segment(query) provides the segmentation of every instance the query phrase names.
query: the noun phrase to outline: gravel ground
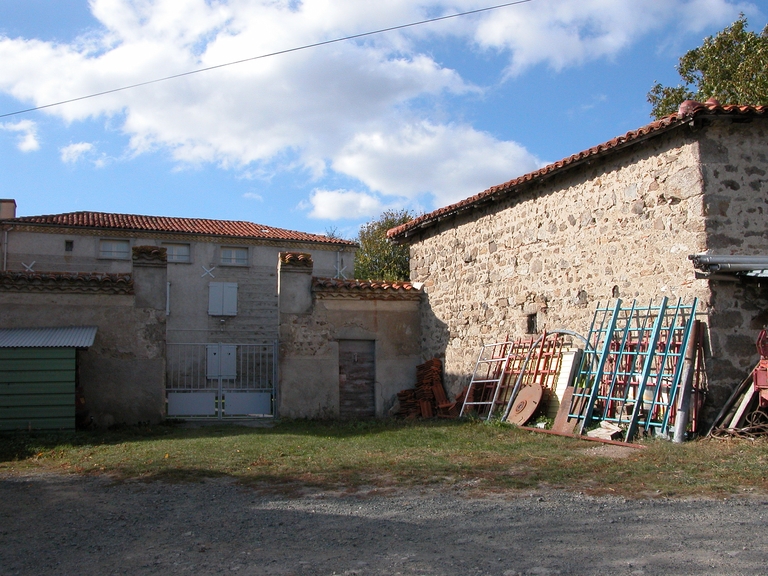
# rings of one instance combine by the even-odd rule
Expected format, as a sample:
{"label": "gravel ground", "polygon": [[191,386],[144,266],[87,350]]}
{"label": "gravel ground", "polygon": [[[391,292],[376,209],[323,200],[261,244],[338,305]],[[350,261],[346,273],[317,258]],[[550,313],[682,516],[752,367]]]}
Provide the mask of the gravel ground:
{"label": "gravel ground", "polygon": [[0,478],[0,574],[46,575],[175,574],[341,575],[416,574],[426,575],[675,574],[768,574],[767,497],[747,497],[722,500],[626,500],[547,491],[523,495],[470,497],[459,489],[353,494],[315,493],[295,498],[261,494],[225,479],[193,484],[113,483],[103,478],[49,475]]}

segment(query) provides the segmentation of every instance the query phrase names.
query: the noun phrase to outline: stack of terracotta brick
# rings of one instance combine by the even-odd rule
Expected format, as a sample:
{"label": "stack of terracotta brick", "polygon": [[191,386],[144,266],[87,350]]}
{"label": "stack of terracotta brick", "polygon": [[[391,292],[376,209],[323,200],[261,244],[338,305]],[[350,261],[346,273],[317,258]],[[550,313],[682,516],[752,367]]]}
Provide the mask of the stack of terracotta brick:
{"label": "stack of terracotta brick", "polygon": [[442,384],[441,371],[441,363],[439,359],[435,358],[417,367],[417,382],[415,388],[404,390],[398,393],[399,409],[396,415],[407,419],[440,417],[447,418],[457,418],[460,405],[455,402],[449,402]]}

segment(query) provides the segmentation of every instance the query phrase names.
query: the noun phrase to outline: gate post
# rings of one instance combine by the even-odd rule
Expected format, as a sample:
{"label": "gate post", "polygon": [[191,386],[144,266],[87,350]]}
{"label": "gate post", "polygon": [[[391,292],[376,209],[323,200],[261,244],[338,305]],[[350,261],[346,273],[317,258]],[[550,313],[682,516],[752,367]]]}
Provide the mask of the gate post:
{"label": "gate post", "polygon": [[273,343],[273,350],[272,354],[273,366],[272,382],[273,400],[273,404],[272,409],[274,418],[278,418],[279,414],[278,408],[279,404],[279,388],[278,384],[279,374],[279,340],[275,340]]}

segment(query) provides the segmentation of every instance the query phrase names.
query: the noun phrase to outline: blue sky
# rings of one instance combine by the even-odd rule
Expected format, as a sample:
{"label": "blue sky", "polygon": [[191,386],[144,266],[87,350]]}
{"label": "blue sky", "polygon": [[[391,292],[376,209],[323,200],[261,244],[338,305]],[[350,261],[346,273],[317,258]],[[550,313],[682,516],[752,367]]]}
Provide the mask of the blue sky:
{"label": "blue sky", "polygon": [[[427,212],[649,123],[646,95],[654,81],[677,85],[676,63],[679,56],[745,13],[753,30],[761,30],[768,18],[766,1],[692,0],[533,0],[525,4],[252,62],[40,111],[0,119],[0,197],[17,199],[19,216],[84,210],[244,220],[314,233],[333,228],[351,238],[362,224],[388,207]],[[1,0],[0,5],[0,114],[256,55],[499,3],[490,1],[347,0]]]}

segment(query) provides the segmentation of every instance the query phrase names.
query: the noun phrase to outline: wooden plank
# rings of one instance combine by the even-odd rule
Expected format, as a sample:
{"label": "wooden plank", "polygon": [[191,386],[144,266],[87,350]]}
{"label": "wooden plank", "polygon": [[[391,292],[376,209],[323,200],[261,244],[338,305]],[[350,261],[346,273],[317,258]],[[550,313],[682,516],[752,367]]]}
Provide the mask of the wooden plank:
{"label": "wooden plank", "polygon": [[52,384],[61,383],[74,383],[76,371],[74,369],[70,370],[42,371],[28,371],[0,372],[0,396],[3,392],[3,386],[19,384],[26,384],[30,386],[37,384],[48,383]]}
{"label": "wooden plank", "polygon": [[741,396],[746,392],[748,386],[752,385],[754,371],[751,371],[745,380],[738,386],[734,390],[731,395],[721,409],[717,416],[713,421],[707,433],[708,437],[714,429],[722,424],[726,421],[729,421],[736,409],[736,403]]}
{"label": "wooden plank", "polygon": [[375,416],[375,342],[359,340],[339,340],[339,415],[343,418],[365,418]]}
{"label": "wooden plank", "polygon": [[74,357],[70,359],[6,359],[0,362],[0,372],[12,371],[44,371],[67,370],[74,370],[76,365]]}
{"label": "wooden plank", "polygon": [[8,431],[15,430],[26,430],[31,429],[35,430],[46,429],[64,429],[75,430],[75,416],[63,418],[41,418],[5,420],[0,420],[0,430]]}
{"label": "wooden plank", "polygon": [[552,428],[554,432],[565,434],[573,434],[575,428],[579,422],[578,418],[569,419],[569,414],[574,391],[574,385],[569,385],[564,390],[559,409]]}
{"label": "wooden plank", "polygon": [[59,418],[74,417],[75,411],[75,406],[74,401],[68,406],[26,406],[8,407],[0,406],[0,420],[46,419],[49,418]]}
{"label": "wooden plank", "polygon": [[4,408],[21,407],[26,406],[31,407],[54,406],[75,406],[75,396],[74,389],[69,393],[50,394],[52,393],[37,394],[7,395],[1,398],[2,406],[0,409]]}
{"label": "wooden plank", "polygon": [[59,394],[74,393],[75,387],[74,377],[68,381],[56,382],[8,383],[0,383],[0,397],[4,396],[45,394]]}
{"label": "wooden plank", "polygon": [[741,427],[744,416],[755,394],[755,387],[751,385],[746,392],[734,416],[727,427],[729,429]]}
{"label": "wooden plank", "polygon": [[547,414],[548,418],[556,419],[567,388],[572,382],[579,365],[581,356],[581,349],[575,349],[573,350],[563,350],[559,373],[548,405]]}
{"label": "wooden plank", "polygon": [[7,359],[36,359],[40,358],[55,359],[74,359],[76,351],[74,348],[0,348],[0,364]]}

